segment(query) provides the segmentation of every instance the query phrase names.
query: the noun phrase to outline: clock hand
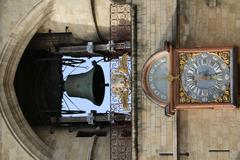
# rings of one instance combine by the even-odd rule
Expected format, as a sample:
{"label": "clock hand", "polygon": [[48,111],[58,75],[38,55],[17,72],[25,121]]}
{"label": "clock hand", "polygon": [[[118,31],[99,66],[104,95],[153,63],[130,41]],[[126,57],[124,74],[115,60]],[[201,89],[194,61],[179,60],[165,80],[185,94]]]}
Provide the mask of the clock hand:
{"label": "clock hand", "polygon": [[216,74],[204,75],[195,76],[197,77],[193,79],[196,80],[216,80],[217,78],[218,73],[214,73]]}
{"label": "clock hand", "polygon": [[162,77],[158,80],[167,80],[171,82],[172,81],[175,79],[179,79],[179,76],[175,76],[168,74],[167,76],[163,77]]}

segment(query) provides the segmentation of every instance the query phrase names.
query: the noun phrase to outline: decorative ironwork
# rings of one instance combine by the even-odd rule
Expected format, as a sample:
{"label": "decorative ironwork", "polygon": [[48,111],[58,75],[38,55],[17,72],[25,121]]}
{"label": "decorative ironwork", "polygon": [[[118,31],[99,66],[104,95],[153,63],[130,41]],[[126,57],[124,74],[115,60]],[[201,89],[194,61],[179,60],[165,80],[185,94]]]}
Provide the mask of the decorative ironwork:
{"label": "decorative ironwork", "polygon": [[[127,56],[129,55],[127,53],[118,59],[114,60],[111,61],[111,97],[111,104],[110,108],[111,118],[111,160],[131,160],[131,75],[131,58]],[[117,114],[122,114],[129,115],[122,119],[115,119],[116,115],[119,115]]]}
{"label": "decorative ironwork", "polygon": [[131,39],[131,6],[127,4],[112,4],[110,10],[111,14],[110,20],[111,22],[110,26],[111,40],[118,41],[130,41]]}
{"label": "decorative ironwork", "polygon": [[[111,138],[111,143],[110,147],[111,153],[111,160],[131,160],[131,151],[132,145],[131,128],[132,130],[131,121],[131,57],[128,55],[131,55],[131,6],[127,4],[112,4],[110,9],[111,13],[110,22],[110,37],[113,42],[117,42],[116,49],[112,54],[116,54],[118,59],[112,59],[110,62],[110,69],[111,83],[110,90],[111,88],[110,108],[110,112],[111,130],[110,134]],[[118,115],[125,115],[123,120],[118,118]]]}
{"label": "decorative ironwork", "polygon": [[111,100],[112,104],[119,104],[123,105],[121,106],[125,111],[129,111],[130,108],[129,105],[131,98],[131,74],[131,64],[130,57],[129,59],[126,52],[119,60],[117,60],[111,61],[111,89],[112,93]]}
{"label": "decorative ironwork", "polygon": [[131,160],[131,124],[121,124],[117,125],[112,125],[111,130],[111,160]]}

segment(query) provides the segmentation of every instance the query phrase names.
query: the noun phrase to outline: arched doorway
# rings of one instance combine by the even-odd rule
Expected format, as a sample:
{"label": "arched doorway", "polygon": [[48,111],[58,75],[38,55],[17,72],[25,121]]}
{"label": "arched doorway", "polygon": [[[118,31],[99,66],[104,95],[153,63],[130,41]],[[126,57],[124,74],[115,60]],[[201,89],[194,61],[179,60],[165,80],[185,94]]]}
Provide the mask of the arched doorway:
{"label": "arched doorway", "polygon": [[12,134],[25,151],[34,159],[50,159],[51,155],[51,149],[39,139],[33,131],[27,122],[23,115],[18,103],[14,90],[13,82],[14,80],[16,70],[22,54],[28,43],[41,25],[49,18],[53,11],[53,5],[54,1],[48,0],[44,0],[36,4],[18,23],[15,28],[10,35],[8,40],[1,54],[0,67],[1,76],[0,77],[0,85],[3,90],[0,95],[1,108],[1,112],[4,120]]}

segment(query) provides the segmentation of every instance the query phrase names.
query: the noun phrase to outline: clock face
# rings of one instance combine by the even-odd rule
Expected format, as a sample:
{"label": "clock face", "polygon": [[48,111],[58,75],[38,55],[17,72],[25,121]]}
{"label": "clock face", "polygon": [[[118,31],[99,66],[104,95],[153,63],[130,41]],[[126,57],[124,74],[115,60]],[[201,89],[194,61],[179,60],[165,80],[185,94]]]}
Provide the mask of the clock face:
{"label": "clock face", "polygon": [[149,58],[145,64],[143,68],[142,79],[142,86],[144,91],[148,97],[159,105],[161,106],[165,106],[168,104],[169,100],[169,84],[168,80],[169,70],[169,52],[165,51],[160,51],[162,52],[158,52]]}
{"label": "clock face", "polygon": [[224,94],[230,83],[230,73],[229,68],[220,57],[214,54],[212,54],[208,52],[205,52],[198,54],[187,60],[186,64],[184,66],[181,76],[181,80],[182,86],[185,92],[188,96],[196,101],[201,102],[212,102],[216,100]]}
{"label": "clock face", "polygon": [[168,60],[167,56],[161,58],[156,60],[151,66],[148,73],[147,78],[148,76],[148,82],[150,90],[152,93],[153,94],[162,101],[165,102],[169,101],[168,100],[168,82],[167,78],[168,72]]}

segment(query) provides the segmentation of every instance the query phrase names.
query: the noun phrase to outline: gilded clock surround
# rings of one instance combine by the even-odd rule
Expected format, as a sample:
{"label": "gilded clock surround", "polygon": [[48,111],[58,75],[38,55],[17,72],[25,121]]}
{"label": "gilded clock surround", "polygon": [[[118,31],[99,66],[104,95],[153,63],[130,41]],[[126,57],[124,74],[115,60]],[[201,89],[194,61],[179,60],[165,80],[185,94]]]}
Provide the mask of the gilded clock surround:
{"label": "gilded clock surround", "polygon": [[[181,75],[183,71],[184,67],[189,59],[202,53],[203,53],[202,51],[198,51],[196,52],[180,52],[179,55],[178,63],[179,71],[179,75]],[[180,93],[179,103],[182,104],[186,103],[191,104],[198,103],[198,101],[187,95],[187,94],[184,90],[184,89],[181,82],[179,86],[179,95]],[[230,51],[212,51],[208,53],[219,56],[228,67],[230,68]],[[222,96],[221,96],[217,99],[212,102],[214,103],[229,103],[231,102],[230,89],[230,83]]]}

